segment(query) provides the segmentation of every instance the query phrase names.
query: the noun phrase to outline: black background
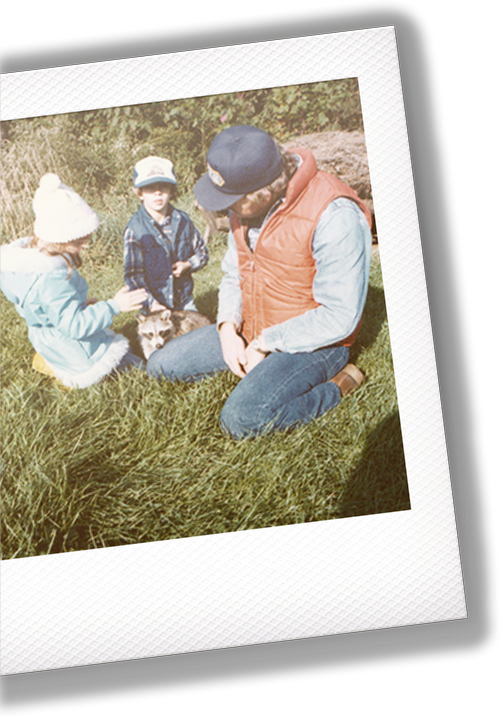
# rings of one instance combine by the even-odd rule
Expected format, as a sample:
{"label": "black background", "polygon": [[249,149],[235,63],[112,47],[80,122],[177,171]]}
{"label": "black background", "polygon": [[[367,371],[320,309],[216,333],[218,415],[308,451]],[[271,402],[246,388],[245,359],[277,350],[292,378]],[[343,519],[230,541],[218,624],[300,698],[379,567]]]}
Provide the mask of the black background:
{"label": "black background", "polygon": [[[348,703],[360,707],[364,699],[390,701],[396,686],[409,684],[415,704],[435,691],[447,699],[447,673],[465,678],[449,688],[464,688],[473,678],[467,674],[478,633],[480,616],[488,613],[487,590],[478,590],[489,574],[480,568],[487,546],[484,487],[477,491],[476,483],[488,479],[489,437],[489,2],[481,0],[468,4],[446,0],[319,2],[271,0],[238,6],[218,0],[202,6],[190,0],[176,6],[147,4],[121,5],[57,3],[3,7],[1,27],[2,73],[148,54],[391,25],[396,28],[438,368],[468,614],[465,620],[364,632],[11,676],[1,684],[17,688],[25,686],[76,686],[84,703],[96,705],[94,687],[106,686],[96,703],[115,705],[133,689],[142,706],[161,695],[160,708],[172,708],[173,693],[191,710],[197,704],[222,708],[234,710],[251,703],[267,710],[303,695],[313,709],[320,693],[334,708],[348,696]],[[431,142],[434,158],[431,171],[425,161]]]}

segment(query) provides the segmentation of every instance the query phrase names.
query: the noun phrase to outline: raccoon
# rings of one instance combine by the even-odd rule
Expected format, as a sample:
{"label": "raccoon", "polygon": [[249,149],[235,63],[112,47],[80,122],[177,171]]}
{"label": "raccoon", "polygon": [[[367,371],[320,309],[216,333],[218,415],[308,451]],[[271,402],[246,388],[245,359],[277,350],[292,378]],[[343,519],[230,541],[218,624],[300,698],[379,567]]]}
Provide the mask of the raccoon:
{"label": "raccoon", "polygon": [[137,317],[137,330],[144,356],[146,361],[154,351],[161,348],[169,341],[181,335],[211,323],[209,319],[196,311],[188,310],[175,310],[165,309],[160,311],[152,312]]}

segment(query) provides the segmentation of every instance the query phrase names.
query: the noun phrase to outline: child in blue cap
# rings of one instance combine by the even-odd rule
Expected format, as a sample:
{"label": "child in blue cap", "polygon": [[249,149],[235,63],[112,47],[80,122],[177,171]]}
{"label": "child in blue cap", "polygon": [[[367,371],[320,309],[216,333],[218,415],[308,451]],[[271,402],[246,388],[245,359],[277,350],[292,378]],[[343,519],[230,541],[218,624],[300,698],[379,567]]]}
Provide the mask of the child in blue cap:
{"label": "child in blue cap", "polygon": [[187,213],[176,208],[171,204],[177,185],[172,162],[164,158],[150,156],[138,161],[133,172],[133,189],[141,202],[141,208],[130,218],[123,235],[124,244],[125,284],[131,289],[144,288],[147,292],[147,298],[142,307],[143,312],[162,310],[166,308],[174,309],[197,310],[193,298],[193,282],[192,273],[201,269],[207,264],[209,256],[206,245]]}

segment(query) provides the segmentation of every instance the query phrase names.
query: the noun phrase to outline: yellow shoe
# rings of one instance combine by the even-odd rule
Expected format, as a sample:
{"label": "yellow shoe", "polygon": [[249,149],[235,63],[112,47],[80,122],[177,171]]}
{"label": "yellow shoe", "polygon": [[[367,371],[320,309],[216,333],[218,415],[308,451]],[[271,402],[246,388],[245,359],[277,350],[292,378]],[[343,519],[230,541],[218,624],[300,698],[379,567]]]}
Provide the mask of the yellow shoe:
{"label": "yellow shoe", "polygon": [[40,354],[36,353],[35,354],[32,361],[32,365],[33,369],[42,374],[50,376],[56,378],[54,371],[44,358]]}
{"label": "yellow shoe", "polygon": [[32,361],[32,365],[33,369],[40,373],[48,376],[54,379],[54,384],[61,389],[65,391],[71,391],[72,389],[61,382],[56,376],[53,370],[44,358],[40,354],[36,353],[35,354]]}

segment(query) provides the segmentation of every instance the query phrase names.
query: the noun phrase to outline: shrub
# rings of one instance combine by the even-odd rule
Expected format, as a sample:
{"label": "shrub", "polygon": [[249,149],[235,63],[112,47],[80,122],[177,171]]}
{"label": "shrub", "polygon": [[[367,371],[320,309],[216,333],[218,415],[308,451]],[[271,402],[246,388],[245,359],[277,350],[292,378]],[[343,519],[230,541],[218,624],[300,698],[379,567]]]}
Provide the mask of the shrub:
{"label": "shrub", "polygon": [[41,175],[49,171],[55,172],[87,200],[97,212],[114,212],[118,204],[133,208],[135,200],[131,191],[132,168],[138,160],[151,154],[169,157],[174,163],[181,193],[191,191],[193,184],[206,169],[205,156],[212,139],[225,127],[237,124],[252,124],[267,131],[282,143],[299,134],[330,130],[353,130],[362,128],[361,106],[356,78],[334,81],[255,90],[129,106],[2,122],[2,154],[3,176],[1,196],[3,218],[1,239],[5,241],[28,232],[33,219],[31,201]]}

